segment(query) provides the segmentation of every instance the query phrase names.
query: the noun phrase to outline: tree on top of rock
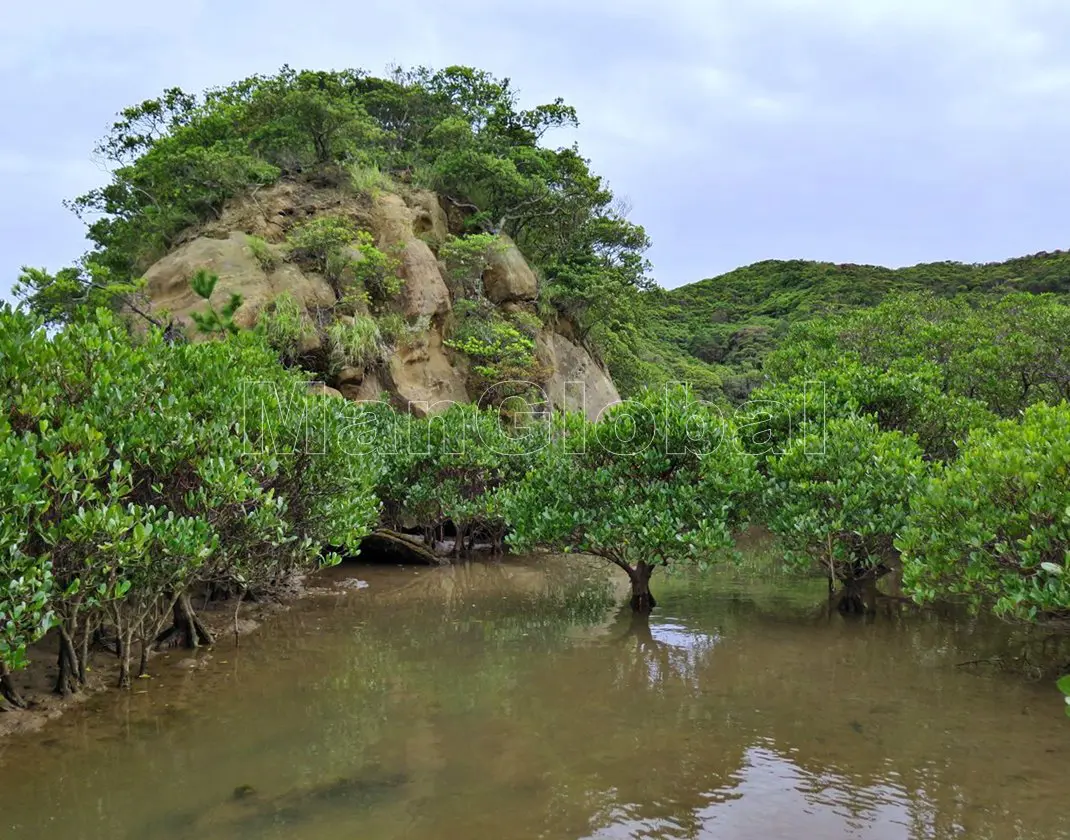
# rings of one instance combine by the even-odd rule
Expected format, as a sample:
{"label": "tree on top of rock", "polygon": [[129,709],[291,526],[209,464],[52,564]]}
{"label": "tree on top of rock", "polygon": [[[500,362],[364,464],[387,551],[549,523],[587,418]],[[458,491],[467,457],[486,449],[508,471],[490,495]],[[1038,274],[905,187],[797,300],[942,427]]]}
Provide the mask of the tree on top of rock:
{"label": "tree on top of rock", "polygon": [[[381,79],[359,70],[299,71],[285,66],[275,75],[256,75],[196,96],[176,88],[124,110],[95,151],[113,167],[110,182],[75,199],[69,206],[89,221],[90,270],[61,278],[77,287],[64,293],[72,302],[88,296],[90,275],[106,273],[112,283],[130,283],[178,243],[188,228],[218,217],[226,202],[284,178],[311,178],[312,182],[360,189],[359,172],[377,171],[385,179],[392,173],[415,185],[436,191],[453,203],[471,232],[507,233],[546,280],[547,302],[576,321],[583,334],[629,315],[629,300],[647,283],[642,253],[649,243],[642,229],[626,220],[609,189],[575,147],[552,148],[544,142],[553,129],[578,125],[575,110],[559,99],[524,110],[510,81],[473,68],[454,66],[443,69],[397,69]],[[40,285],[52,275],[37,276],[31,304],[43,298]]]}

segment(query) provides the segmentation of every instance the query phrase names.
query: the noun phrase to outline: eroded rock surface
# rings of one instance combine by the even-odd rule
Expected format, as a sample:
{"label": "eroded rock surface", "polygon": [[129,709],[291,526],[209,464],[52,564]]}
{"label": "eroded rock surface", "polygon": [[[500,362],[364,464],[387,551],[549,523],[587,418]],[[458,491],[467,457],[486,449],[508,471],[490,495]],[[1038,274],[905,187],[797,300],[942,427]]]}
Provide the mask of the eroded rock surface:
{"label": "eroded rock surface", "polygon": [[[323,215],[341,216],[357,228],[370,231],[378,248],[397,259],[403,289],[390,308],[406,320],[410,334],[384,350],[382,361],[363,367],[345,366],[329,375],[317,393],[354,400],[377,400],[386,395],[397,407],[420,415],[444,411],[453,402],[469,402],[474,395],[467,393],[468,358],[445,345],[453,301],[435,249],[458,229],[455,206],[445,207],[434,192],[406,190],[404,196],[386,190],[362,196],[343,189],[314,187],[306,183],[282,182],[226,206],[218,219],[190,232],[179,246],[152,266],[145,274],[152,309],[185,327],[192,338],[200,340],[189,313],[204,310],[206,304],[190,289],[189,280],[197,270],[204,268],[220,276],[210,303],[220,309],[235,292],[244,298],[234,320],[241,327],[252,328],[265,307],[286,292],[299,304],[307,329],[298,349],[308,358],[327,358],[324,328],[333,321],[352,322],[350,316],[338,313],[336,293],[325,277],[286,260],[281,244],[294,227]],[[567,323],[556,332],[546,329],[536,340],[539,362],[550,374],[545,388],[555,407],[584,411],[590,418],[620,399],[611,379],[585,348],[566,337]],[[503,312],[531,311],[538,296],[538,278],[514,242],[503,236],[502,247],[494,249],[482,278],[485,296]],[[250,235],[272,242],[276,259],[260,262],[250,246]],[[367,308],[357,302],[356,311],[367,316]]]}
{"label": "eroded rock surface", "polygon": [[581,411],[590,419],[596,419],[605,408],[620,401],[620,395],[608,374],[592,357],[586,349],[557,332],[546,331],[538,336],[537,348],[540,359],[544,364],[552,368],[553,372],[545,386],[548,396],[555,407],[570,411]]}

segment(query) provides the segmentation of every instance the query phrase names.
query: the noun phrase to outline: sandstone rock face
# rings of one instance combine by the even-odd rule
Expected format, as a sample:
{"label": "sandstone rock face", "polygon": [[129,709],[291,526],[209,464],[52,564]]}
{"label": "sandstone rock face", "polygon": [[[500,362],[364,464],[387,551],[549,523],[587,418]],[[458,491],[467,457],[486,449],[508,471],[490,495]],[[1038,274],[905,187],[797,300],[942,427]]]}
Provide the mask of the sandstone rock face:
{"label": "sandstone rock face", "polygon": [[546,385],[546,390],[552,404],[557,408],[570,411],[582,411],[591,420],[596,419],[605,408],[621,401],[619,393],[606,371],[594,360],[586,349],[572,342],[559,333],[547,331],[539,335],[536,342],[537,353],[541,362],[554,370]]}
{"label": "sandstone rock face", "polygon": [[352,401],[361,402],[380,401],[385,389],[382,384],[378,373],[374,371],[368,371],[359,383],[352,382],[339,386],[340,395]]}
{"label": "sandstone rock face", "polygon": [[[189,280],[198,269],[207,269],[220,276],[210,303],[220,309],[234,292],[245,300],[234,317],[239,326],[253,328],[262,309],[286,292],[300,305],[307,329],[299,347],[305,361],[328,368],[324,329],[332,322],[353,322],[348,313],[369,314],[365,304],[351,302],[340,308],[332,286],[323,276],[282,259],[265,269],[248,245],[248,234],[281,243],[294,226],[324,215],[339,215],[359,229],[371,231],[378,247],[397,258],[404,281],[401,294],[388,310],[406,317],[410,330],[414,323],[429,324],[422,338],[410,335],[404,346],[389,350],[381,365],[343,370],[329,381],[336,387],[316,386],[315,393],[352,400],[380,400],[385,392],[397,407],[421,415],[443,412],[453,403],[467,403],[468,358],[445,347],[444,334],[453,302],[434,249],[460,226],[432,191],[356,195],[350,190],[283,181],[227,206],[219,218],[187,233],[185,241],[146,272],[147,294],[156,313],[164,311],[195,340],[207,339],[195,329],[189,313],[203,311],[206,304],[190,289]],[[566,322],[537,336],[536,349],[540,363],[553,372],[545,388],[555,407],[582,411],[593,420],[607,406],[619,401],[619,394],[605,371],[573,337]],[[503,247],[493,252],[483,278],[484,294],[504,313],[533,312],[538,293],[537,277],[513,241],[503,236]]]}
{"label": "sandstone rock face", "polygon": [[415,211],[413,223],[414,233],[419,236],[428,236],[434,241],[438,243],[445,241],[449,234],[449,226],[447,216],[440,203],[437,195],[429,191],[417,191],[412,197],[412,201]]}
{"label": "sandstone rock face", "polygon": [[348,189],[318,187],[309,183],[284,180],[265,188],[254,190],[247,198],[228,203],[219,218],[206,223],[190,233],[224,239],[231,231],[239,231],[258,236],[270,242],[282,242],[292,228],[318,215],[334,215],[344,217],[358,227],[368,227],[370,223],[369,202],[366,197],[355,195]]}
{"label": "sandstone rock face", "polygon": [[[439,268],[438,261],[428,244],[417,236],[416,230],[421,213],[429,218],[432,214],[427,210],[412,210],[399,195],[385,193],[375,197],[373,215],[378,236],[377,245],[382,250],[398,252],[401,262],[401,273],[404,280],[401,296],[403,312],[409,317],[442,315],[451,309],[450,294]],[[444,225],[444,216],[436,222]],[[427,223],[432,226],[437,223],[432,219]]]}
{"label": "sandstone rock face", "polygon": [[483,275],[484,292],[491,302],[498,304],[515,301],[535,300],[538,293],[538,285],[536,276],[513,241],[504,234],[500,237],[503,247],[494,249],[490,257],[488,266]]}
{"label": "sandstone rock face", "polygon": [[[305,275],[294,265],[282,264],[268,275],[248,248],[245,234],[235,231],[225,239],[199,237],[184,244],[152,266],[146,273],[146,291],[156,312],[166,310],[175,321],[189,327],[193,326],[189,312],[204,310],[205,302],[194,293],[189,284],[190,279],[198,269],[205,268],[220,276],[210,302],[217,309],[225,305],[232,293],[242,294],[244,302],[233,319],[239,326],[247,328],[254,326],[260,310],[282,292],[289,292],[299,303],[308,308],[332,305],[335,299],[333,292],[325,280],[314,275]],[[195,329],[190,331],[193,338],[197,337]]]}
{"label": "sandstone rock face", "polygon": [[268,276],[271,287],[272,298],[288,292],[298,303],[309,309],[332,307],[336,302],[335,294],[328,281],[320,275],[312,272],[303,272],[298,266],[288,263],[280,263]]}
{"label": "sandstone rock face", "polygon": [[444,412],[452,403],[469,403],[465,385],[465,375],[462,367],[452,364],[443,345],[441,332],[434,325],[429,332],[426,345],[400,350],[388,360],[390,390],[400,407],[418,416]]}

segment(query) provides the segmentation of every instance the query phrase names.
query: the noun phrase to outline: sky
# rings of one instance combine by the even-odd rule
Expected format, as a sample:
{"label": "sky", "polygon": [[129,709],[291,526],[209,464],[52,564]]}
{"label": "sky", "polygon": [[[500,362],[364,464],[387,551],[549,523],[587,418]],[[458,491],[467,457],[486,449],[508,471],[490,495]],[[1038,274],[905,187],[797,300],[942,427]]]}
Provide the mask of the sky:
{"label": "sky", "polygon": [[766,258],[800,258],[897,266],[939,260],[986,262],[1070,245],[1070,4],[1062,0],[540,0],[509,4],[330,0],[154,3],[137,0],[41,0],[10,5],[0,21],[0,296],[6,296],[22,264],[57,270],[86,251],[82,224],[61,203],[108,179],[90,152],[118,110],[176,85],[192,92],[288,64],[298,69],[362,68],[377,74],[392,66],[469,64],[512,79],[525,108],[560,96],[579,110],[580,129],[547,138],[563,146],[575,141],[651,236],[654,276],[662,286],[679,286]]}

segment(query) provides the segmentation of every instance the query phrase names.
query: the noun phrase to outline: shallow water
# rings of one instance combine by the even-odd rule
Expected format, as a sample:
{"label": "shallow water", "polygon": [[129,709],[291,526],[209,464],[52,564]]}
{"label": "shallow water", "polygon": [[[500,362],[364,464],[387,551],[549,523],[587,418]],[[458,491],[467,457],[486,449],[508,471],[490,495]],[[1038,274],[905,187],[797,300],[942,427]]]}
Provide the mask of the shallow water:
{"label": "shallow water", "polygon": [[1053,686],[956,665],[1001,650],[1007,631],[998,625],[964,619],[883,617],[869,623],[817,615],[823,585],[769,580],[756,584],[727,577],[654,580],[660,606],[646,628],[620,609],[601,569],[560,561],[434,569],[352,569],[371,586],[307,600],[240,642],[221,642],[204,670],[176,668],[180,655],[153,661],[153,676],[126,699],[102,694],[38,734],[0,743],[0,836],[17,840],[233,838],[503,840],[542,838],[713,838],[722,840],[1070,838],[1070,727]]}

